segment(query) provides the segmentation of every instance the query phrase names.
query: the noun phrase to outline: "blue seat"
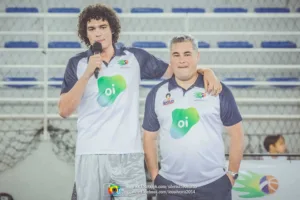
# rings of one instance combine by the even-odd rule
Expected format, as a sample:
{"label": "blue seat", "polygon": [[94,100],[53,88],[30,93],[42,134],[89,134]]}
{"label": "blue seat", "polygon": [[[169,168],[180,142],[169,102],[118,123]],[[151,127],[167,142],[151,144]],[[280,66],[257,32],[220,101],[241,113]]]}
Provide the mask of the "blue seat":
{"label": "blue seat", "polygon": [[7,7],[5,11],[8,13],[38,13],[38,9],[35,7]]}
{"label": "blue seat", "polygon": [[[255,78],[247,77],[242,77],[240,78],[226,78],[222,80],[225,82],[232,82],[230,81],[234,82],[232,81],[236,82],[238,81],[242,82],[246,82],[244,81],[251,82],[249,81],[254,82],[255,80]],[[248,85],[246,84],[242,85],[244,84],[238,85],[230,85],[230,83],[227,83],[225,84],[231,87],[238,88],[250,88],[255,86],[253,85]]]}
{"label": "blue seat", "polygon": [[265,41],[261,42],[261,47],[264,48],[297,48],[297,46],[294,42],[288,41]]}
{"label": "blue seat", "polygon": [[210,44],[206,42],[200,41],[198,43],[198,48],[209,48],[210,46]]}
{"label": "blue seat", "polygon": [[254,11],[257,13],[289,13],[290,11],[290,9],[288,8],[272,7],[258,7],[257,9],[256,7]]}
{"label": "blue seat", "polygon": [[223,42],[219,42],[217,43],[219,48],[253,48],[253,44],[250,43],[246,41],[221,41]]}
{"label": "blue seat", "polygon": [[[48,81],[58,81],[62,82],[64,79],[65,78],[57,77],[51,77],[53,78],[49,78]],[[56,88],[61,88],[62,84],[63,83],[56,83],[54,84],[49,84],[49,86]]]}
{"label": "blue seat", "polygon": [[175,13],[205,13],[205,9],[203,8],[172,8],[172,12]]}
{"label": "blue seat", "polygon": [[[299,78],[297,77],[271,77],[273,78],[268,78],[267,81],[272,82],[298,82],[299,80]],[[298,86],[296,85],[285,85],[287,86],[279,85],[274,85],[272,86],[284,89],[289,88],[294,88]]]}
{"label": "blue seat", "polygon": [[163,9],[162,8],[158,8],[142,7],[136,7],[138,8],[133,8],[131,9],[131,13],[163,13]]}
{"label": "blue seat", "polygon": [[79,13],[80,11],[80,9],[78,8],[49,8],[48,11],[50,13]]}
{"label": "blue seat", "polygon": [[298,8],[297,8],[296,12],[300,12],[300,7]]}
{"label": "blue seat", "polygon": [[114,7],[116,8],[112,8],[118,13],[122,13],[122,9],[120,8]]}
{"label": "blue seat", "polygon": [[35,86],[37,84],[16,84],[18,85],[14,84],[15,85],[11,84],[8,83],[19,82],[25,82],[23,83],[30,82],[36,82],[37,80],[36,78],[32,77],[5,77],[4,76],[3,81],[7,82],[6,86],[14,88],[27,88]]}
{"label": "blue seat", "polygon": [[137,41],[139,42],[135,42],[131,45],[134,47],[143,48],[166,48],[167,46],[164,42],[150,41]]}
{"label": "blue seat", "polygon": [[81,48],[81,46],[79,42],[66,42],[61,41],[57,42],[49,42],[48,44],[48,48]]}
{"label": "blue seat", "polygon": [[217,13],[247,13],[248,11],[247,9],[243,8],[236,7],[235,9],[235,7],[229,8],[224,8],[220,7],[222,8],[214,8],[214,12]]}
{"label": "blue seat", "polygon": [[7,48],[38,48],[38,43],[33,41],[8,41],[7,43],[6,41],[4,47]]}

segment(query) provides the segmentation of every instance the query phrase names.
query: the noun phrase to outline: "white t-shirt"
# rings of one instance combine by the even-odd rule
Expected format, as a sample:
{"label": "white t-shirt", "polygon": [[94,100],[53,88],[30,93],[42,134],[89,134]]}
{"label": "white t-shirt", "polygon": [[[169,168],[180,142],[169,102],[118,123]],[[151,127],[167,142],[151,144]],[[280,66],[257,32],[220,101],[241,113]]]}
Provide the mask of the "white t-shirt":
{"label": "white t-shirt", "polygon": [[[89,154],[119,154],[143,152],[141,141],[141,136],[139,118],[139,85],[141,79],[158,79],[162,77],[169,65],[141,49],[135,48],[115,47],[115,54],[109,63],[103,63],[97,80],[93,75],[89,80],[77,110],[78,116],[77,127],[78,131],[76,147],[76,155]],[[92,51],[88,50],[73,57],[69,60],[65,73],[61,93],[65,93],[72,89],[78,80],[84,73],[88,64],[88,58],[92,55]]]}
{"label": "white t-shirt", "polygon": [[224,126],[231,126],[240,122],[242,119],[233,96],[229,89],[224,85],[221,93],[217,96],[211,96],[205,93],[203,80],[203,76],[199,75],[197,80],[193,86],[186,90],[177,85],[174,76],[170,79],[163,82],[153,88],[147,97],[143,128],[148,131],[155,132],[159,130],[159,139],[161,158],[161,169],[159,172],[162,176],[178,185],[199,187],[211,183],[225,174],[225,159],[224,144],[222,136]]}

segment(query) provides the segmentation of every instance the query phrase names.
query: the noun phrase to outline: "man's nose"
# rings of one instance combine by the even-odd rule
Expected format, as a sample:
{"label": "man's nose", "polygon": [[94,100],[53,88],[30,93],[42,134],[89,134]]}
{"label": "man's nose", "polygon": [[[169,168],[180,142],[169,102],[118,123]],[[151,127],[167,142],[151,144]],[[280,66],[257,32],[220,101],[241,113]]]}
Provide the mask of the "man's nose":
{"label": "man's nose", "polygon": [[96,36],[98,37],[102,35],[102,31],[100,29],[96,29]]}
{"label": "man's nose", "polygon": [[185,63],[185,61],[184,57],[180,57],[179,60],[180,63]]}

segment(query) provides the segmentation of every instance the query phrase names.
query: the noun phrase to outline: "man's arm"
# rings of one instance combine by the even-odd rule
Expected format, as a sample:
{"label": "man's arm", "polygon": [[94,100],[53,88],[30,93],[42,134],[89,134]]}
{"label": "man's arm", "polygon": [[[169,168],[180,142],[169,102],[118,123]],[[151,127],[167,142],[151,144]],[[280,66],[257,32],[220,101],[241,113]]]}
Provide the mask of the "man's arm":
{"label": "man's arm", "polygon": [[[225,127],[228,132],[230,137],[229,156],[229,163],[228,170],[237,173],[239,170],[241,161],[243,157],[244,145],[244,135],[242,126],[242,122],[240,122],[232,126]],[[234,184],[233,176],[229,175],[232,185]]]}
{"label": "man's arm", "polygon": [[[219,94],[222,90],[222,85],[220,81],[217,77],[212,69],[206,68],[198,68],[197,72],[203,75],[204,77],[204,82],[205,90],[209,93],[215,96]],[[168,79],[172,77],[173,73],[173,71],[170,65],[169,65],[166,71],[163,76],[164,79]]]}
{"label": "man's arm", "polygon": [[61,94],[59,104],[59,115],[64,118],[68,117],[69,116],[75,111],[79,104],[83,94],[86,86],[88,82],[89,78],[88,76],[82,76],[76,83],[72,89],[69,92]]}
{"label": "man's arm", "polygon": [[[220,115],[223,125],[225,126],[229,133],[230,138],[229,161],[229,166],[228,170],[237,173],[239,169],[240,164],[242,157],[244,145],[244,136],[242,126],[242,117],[240,113],[237,105],[233,95],[229,88],[225,85],[223,85],[223,89],[220,95],[219,94],[220,100]],[[232,186],[234,183],[233,176],[229,174],[227,174],[229,178],[231,180]]]}
{"label": "man's arm", "polygon": [[157,137],[158,131],[160,128],[160,123],[159,123],[157,114],[155,110],[156,94],[160,86],[156,86],[148,93],[145,104],[145,109],[143,122],[142,126],[144,131],[144,135],[143,140],[144,148],[146,163],[149,173],[150,172],[151,178],[154,182],[154,180],[158,173],[158,169],[157,148]]}
{"label": "man's arm", "polygon": [[220,81],[216,75],[215,74],[213,70],[209,68],[198,68],[197,72],[203,75],[205,90],[210,94],[215,96],[221,93],[222,89],[222,85]]}
{"label": "man's arm", "polygon": [[158,169],[157,142],[157,132],[152,132],[144,130],[143,147],[144,147],[145,157],[147,168],[151,176],[151,180],[152,178],[153,182],[158,173],[159,169]]}
{"label": "man's arm", "polygon": [[[173,71],[169,64],[154,56],[146,51],[142,49],[136,48],[129,48],[128,50],[134,54],[138,61],[140,66],[141,79],[161,79],[159,78],[167,79],[171,78],[173,74]],[[213,94],[211,95],[216,95],[220,93],[222,90],[222,86],[220,82],[213,71],[213,70],[206,68],[200,68],[202,69],[198,69],[198,72],[204,75],[204,82],[205,88],[207,92]]]}
{"label": "man's arm", "polygon": [[80,80],[77,80],[76,69],[73,63],[72,64],[72,59],[70,59],[65,72],[60,99],[58,104],[59,110],[59,115],[64,118],[65,118],[71,115],[77,108],[79,104],[85,90],[85,88],[91,76],[93,76],[95,69],[100,67],[102,63],[101,55],[100,54],[96,54],[94,55],[89,57],[89,62],[85,72],[84,72],[83,76],[78,79]]}

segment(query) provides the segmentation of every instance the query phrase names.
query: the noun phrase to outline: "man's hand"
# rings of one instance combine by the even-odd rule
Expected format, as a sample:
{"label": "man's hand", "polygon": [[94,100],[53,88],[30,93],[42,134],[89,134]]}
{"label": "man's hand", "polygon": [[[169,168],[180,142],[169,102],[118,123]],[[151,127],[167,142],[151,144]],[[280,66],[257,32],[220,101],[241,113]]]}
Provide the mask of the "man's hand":
{"label": "man's hand", "polygon": [[222,85],[218,78],[215,76],[214,72],[210,69],[199,69],[198,72],[199,73],[203,74],[204,78],[204,84],[206,92],[208,92],[210,94],[215,96],[219,94],[222,90]]}
{"label": "man's hand", "polygon": [[151,173],[151,178],[153,182],[154,182],[154,181],[158,174],[158,171],[156,172]]}
{"label": "man's hand", "polygon": [[235,182],[235,181],[231,175],[227,173],[226,175],[227,175],[231,183],[231,186],[233,186]]}
{"label": "man's hand", "polygon": [[101,69],[102,61],[101,55],[100,54],[96,54],[91,56],[90,55],[88,65],[84,74],[85,77],[89,77],[89,78],[93,75],[96,68],[97,68]]}

